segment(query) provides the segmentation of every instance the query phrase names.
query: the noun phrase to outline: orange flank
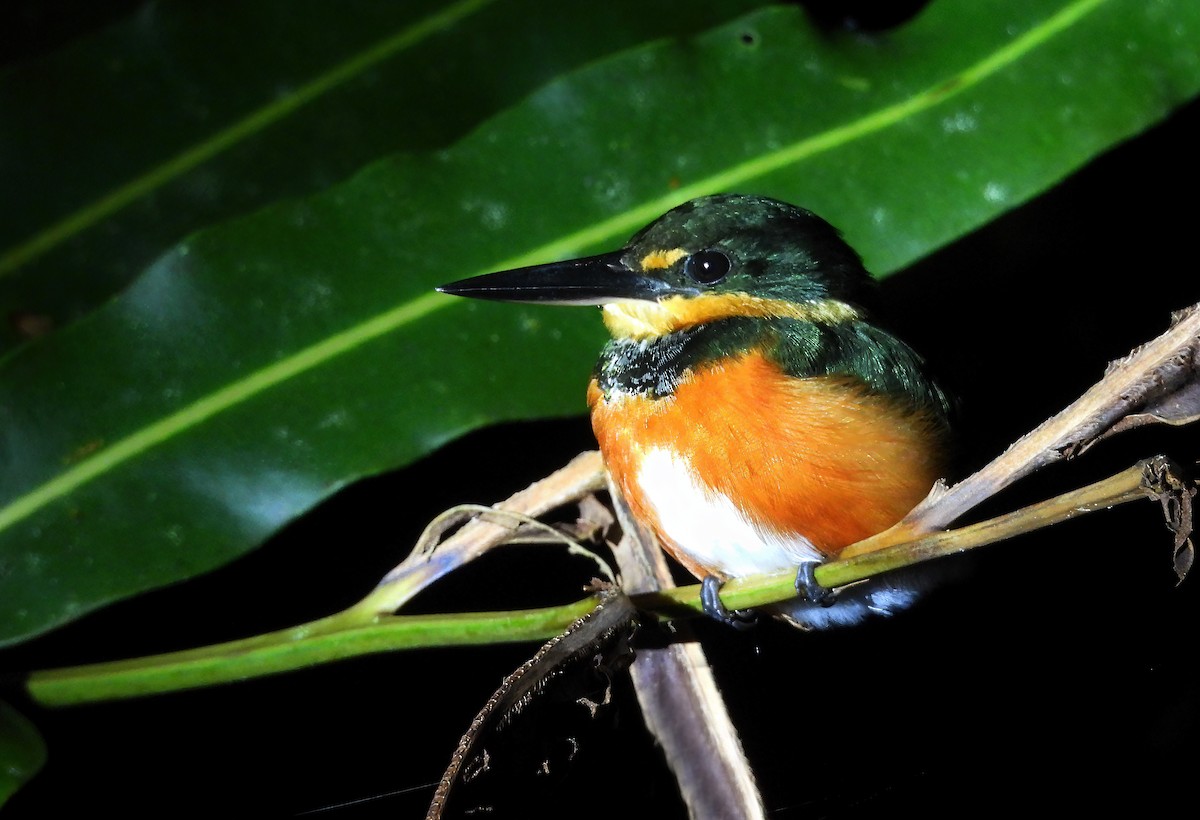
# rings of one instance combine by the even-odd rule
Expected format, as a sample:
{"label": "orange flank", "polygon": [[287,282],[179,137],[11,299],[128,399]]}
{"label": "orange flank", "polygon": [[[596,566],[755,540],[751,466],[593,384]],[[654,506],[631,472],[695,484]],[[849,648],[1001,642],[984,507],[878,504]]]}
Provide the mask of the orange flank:
{"label": "orange flank", "polygon": [[696,576],[725,575],[688,557],[688,545],[675,543],[655,515],[655,488],[638,485],[642,460],[652,451],[668,451],[687,465],[707,497],[729,499],[754,528],[781,538],[805,538],[822,553],[831,557],[845,546],[890,527],[923,498],[942,471],[942,444],[935,424],[886,397],[870,393],[851,377],[792,378],[759,351],[717,359],[681,382],[673,395],[659,399],[619,393],[605,401],[595,381],[588,388],[594,430],[607,466],[639,520],[650,522],[667,549]]}

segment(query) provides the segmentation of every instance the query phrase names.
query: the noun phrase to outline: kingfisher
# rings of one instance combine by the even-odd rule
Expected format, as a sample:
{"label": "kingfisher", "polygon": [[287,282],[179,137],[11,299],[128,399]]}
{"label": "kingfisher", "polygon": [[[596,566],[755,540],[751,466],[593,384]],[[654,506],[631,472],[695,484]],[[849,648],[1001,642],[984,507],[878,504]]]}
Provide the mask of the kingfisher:
{"label": "kingfisher", "polygon": [[773,608],[772,613],[807,631],[847,625],[907,608],[926,586],[919,576],[887,574],[833,591],[817,586],[811,570],[849,545],[890,527],[914,507],[949,466],[951,402],[915,350],[872,318],[878,284],[836,228],[806,209],[763,196],[720,193],[688,201],[663,214],[614,252],[477,276],[438,287],[446,294],[512,302],[599,306],[612,339],[603,347],[586,390],[591,421],[606,468],[637,520],[653,532],[665,550],[701,581],[705,612],[734,626],[753,621],[753,613],[726,610],[719,600],[720,585],[732,578],[796,568],[798,597]]}

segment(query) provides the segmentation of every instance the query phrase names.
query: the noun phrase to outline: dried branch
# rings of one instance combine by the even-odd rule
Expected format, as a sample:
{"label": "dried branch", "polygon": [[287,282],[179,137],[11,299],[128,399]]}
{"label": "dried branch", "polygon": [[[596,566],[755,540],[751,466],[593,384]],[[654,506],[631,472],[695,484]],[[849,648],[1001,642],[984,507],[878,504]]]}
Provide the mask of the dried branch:
{"label": "dried branch", "polygon": [[[646,725],[660,744],[693,820],[732,818],[765,818],[765,811],[742,747],[703,651],[683,623],[673,625],[675,639],[663,647],[640,648],[630,672]],[[630,595],[654,593],[674,586],[662,552],[653,536],[635,521],[616,488],[610,486],[610,495],[624,534],[614,552],[622,577],[622,586]]]}
{"label": "dried branch", "polygon": [[[881,549],[942,529],[1017,480],[1045,466],[1080,453],[1107,434],[1157,420],[1184,424],[1194,409],[1192,402],[1197,386],[1200,357],[1200,304],[1175,313],[1169,331],[1131,352],[1126,358],[1110,364],[1103,379],[1083,394],[1078,400],[1021,438],[988,465],[950,488],[941,483],[904,519],[886,531],[846,548],[841,555],[847,558]],[[1132,413],[1139,413],[1139,422],[1122,423]]]}
{"label": "dried branch", "polygon": [[628,597],[614,587],[607,587],[601,590],[599,603],[593,610],[573,623],[568,629],[546,642],[537,653],[506,678],[480,711],[462,737],[437,787],[426,816],[428,820],[439,820],[461,773],[476,757],[475,750],[485,731],[490,727],[503,724],[519,711],[542,685],[565,665],[585,659],[602,660],[615,635],[620,645],[616,651],[628,660],[627,639],[633,628],[636,613]]}
{"label": "dried branch", "polygon": [[[481,513],[458,508],[440,516],[428,526],[409,556],[382,579],[374,591],[352,608],[354,612],[380,615],[393,613],[431,583],[496,547],[513,542],[520,524],[573,502],[580,502],[591,494],[605,488],[605,473],[600,454],[594,450],[580,454],[561,469],[491,508],[496,514]],[[461,529],[443,541],[443,536],[461,523]],[[595,510],[595,505],[585,504],[583,511]]]}
{"label": "dried branch", "polygon": [[1080,515],[1143,499],[1158,501],[1162,505],[1169,529],[1173,532],[1176,573],[1181,580],[1190,565],[1193,552],[1191,537],[1193,500],[1197,489],[1182,477],[1181,469],[1163,455],[1141,461],[1113,476],[1000,516],[959,528],[930,534],[884,548],[841,557],[818,568],[815,575],[822,585],[838,586],[871,577],[880,573],[999,542],[1075,518]]}

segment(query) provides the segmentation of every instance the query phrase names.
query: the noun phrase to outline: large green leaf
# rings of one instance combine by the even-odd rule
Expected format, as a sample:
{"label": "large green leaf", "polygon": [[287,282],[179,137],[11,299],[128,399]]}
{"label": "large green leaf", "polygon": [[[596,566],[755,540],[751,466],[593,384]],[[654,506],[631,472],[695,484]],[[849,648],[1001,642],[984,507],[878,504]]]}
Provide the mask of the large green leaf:
{"label": "large green leaf", "polygon": [[0,639],[14,642],[118,598],[203,571],[237,556],[351,479],[409,462],[463,431],[500,419],[582,411],[582,387],[601,335],[597,320],[575,311],[478,305],[433,294],[432,285],[484,271],[611,247],[673,203],[700,193],[734,189],[767,193],[811,206],[842,227],[876,272],[889,272],[1053,184],[1096,153],[1153,122],[1200,89],[1200,9],[1191,0],[1013,0],[987,4],[936,3],[913,24],[882,40],[824,37],[794,8],[769,9],[692,39],[659,43],[592,65],[551,84],[448,150],[388,159],[323,194],[197,234],[161,258],[119,299],[65,331],[22,350],[0,366],[0,409],[5,437],[0,516]]}
{"label": "large green leaf", "polygon": [[[0,183],[9,193],[0,209],[0,314],[27,314],[60,325],[108,296],[189,231],[287,196],[310,193],[342,179],[367,162],[394,151],[442,146],[560,72],[646,39],[697,30],[746,11],[764,1],[564,3],[550,16],[537,0],[407,0],[401,3],[270,0],[199,2],[152,3],[133,18],[52,55],[0,75],[0,122],[4,122]],[[0,344],[11,345],[17,328],[0,327]]]}

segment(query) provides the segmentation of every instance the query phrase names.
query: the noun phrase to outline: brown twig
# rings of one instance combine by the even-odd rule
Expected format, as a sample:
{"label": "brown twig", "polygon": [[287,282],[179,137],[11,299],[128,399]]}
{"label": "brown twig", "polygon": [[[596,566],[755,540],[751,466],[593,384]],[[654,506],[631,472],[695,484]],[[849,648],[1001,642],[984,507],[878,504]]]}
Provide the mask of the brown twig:
{"label": "brown twig", "polygon": [[884,548],[844,557],[817,568],[817,579],[824,585],[837,586],[870,577],[879,573],[992,544],[1072,519],[1080,515],[1147,498],[1161,502],[1170,528],[1175,536],[1175,564],[1180,578],[1179,568],[1184,561],[1190,564],[1192,523],[1191,510],[1196,488],[1185,481],[1179,467],[1162,455],[1140,462],[1113,476],[1000,516],[959,528],[930,534]]}
{"label": "brown twig", "polygon": [[940,484],[899,523],[879,534],[846,548],[841,556],[847,558],[878,550],[946,527],[979,504],[1021,478],[1045,466],[1080,453],[1133,412],[1154,404],[1191,386],[1197,378],[1197,360],[1200,349],[1200,304],[1176,313],[1169,331],[1131,352],[1127,358],[1111,364],[1103,378],[1068,407],[1016,441],[1006,451],[983,468],[951,487]]}
{"label": "brown twig", "polygon": [[[393,613],[431,583],[498,546],[511,542],[521,519],[537,517],[605,488],[605,473],[600,454],[594,450],[580,454],[559,470],[494,507],[495,515],[452,511],[439,517],[429,525],[408,557],[388,573],[374,590],[352,609],[359,612],[369,611],[380,615]],[[462,528],[443,541],[442,537],[460,523]]]}
{"label": "brown twig", "polygon": [[[738,736],[701,647],[684,624],[674,624],[675,639],[663,647],[640,648],[629,672],[648,728],[660,744],[693,820],[765,817],[765,811]],[[613,549],[625,591],[631,595],[652,593],[674,587],[664,556],[653,536],[634,520],[618,491],[610,485],[610,496],[624,533],[620,543]]]}

